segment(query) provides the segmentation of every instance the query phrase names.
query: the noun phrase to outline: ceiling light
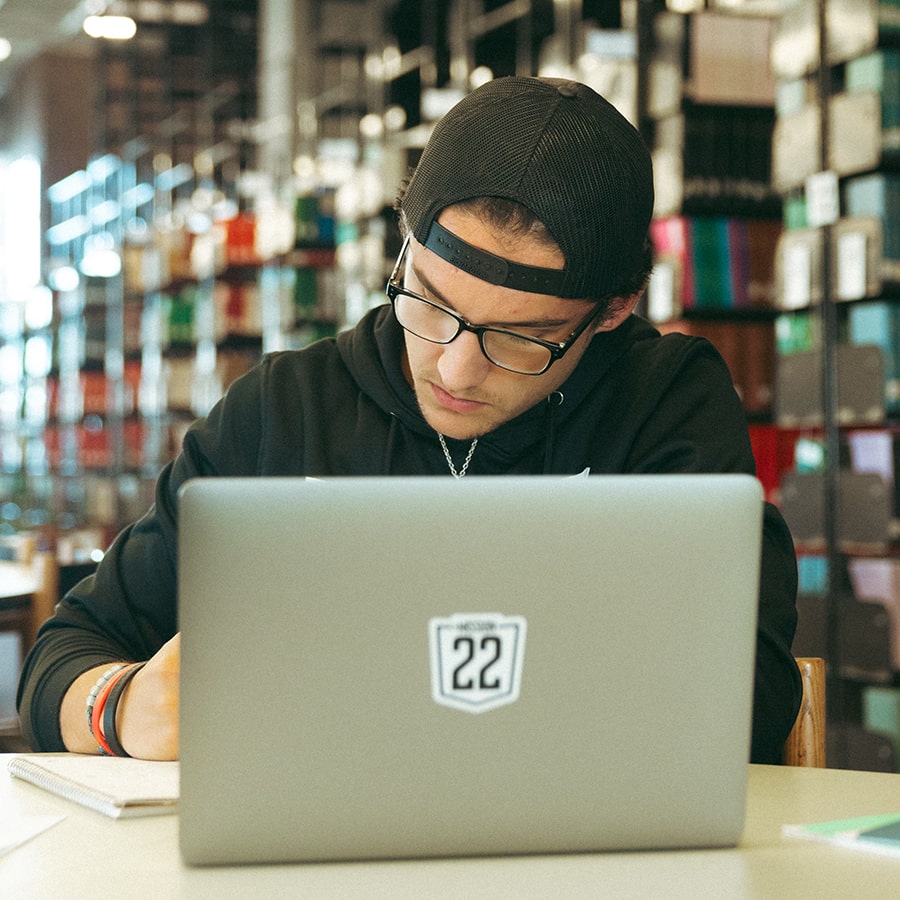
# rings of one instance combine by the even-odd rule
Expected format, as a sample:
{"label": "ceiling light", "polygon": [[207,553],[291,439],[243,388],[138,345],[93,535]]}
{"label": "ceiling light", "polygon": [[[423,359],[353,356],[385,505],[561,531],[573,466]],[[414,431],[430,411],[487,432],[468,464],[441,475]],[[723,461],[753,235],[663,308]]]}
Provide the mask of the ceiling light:
{"label": "ceiling light", "polygon": [[471,89],[476,89],[494,79],[494,72],[487,66],[482,65],[476,67],[469,75],[469,84]]}
{"label": "ceiling light", "polygon": [[0,38],[0,63],[11,56],[12,48],[10,41],[4,38]]}
{"label": "ceiling light", "polygon": [[136,32],[136,22],[128,16],[104,16],[89,16],[84,20],[83,29],[90,37],[112,40],[127,40],[133,38]]}

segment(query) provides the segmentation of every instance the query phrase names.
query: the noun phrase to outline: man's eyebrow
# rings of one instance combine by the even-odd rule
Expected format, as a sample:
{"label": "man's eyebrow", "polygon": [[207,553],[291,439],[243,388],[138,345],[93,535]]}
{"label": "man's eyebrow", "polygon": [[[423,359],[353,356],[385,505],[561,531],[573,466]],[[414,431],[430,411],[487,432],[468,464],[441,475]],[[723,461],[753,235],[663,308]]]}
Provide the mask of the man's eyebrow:
{"label": "man's eyebrow", "polygon": [[[544,320],[522,321],[510,323],[494,323],[494,327],[508,328],[519,327],[540,329],[561,327],[570,324],[569,319],[556,319],[552,320]],[[415,260],[411,260],[411,267],[414,275],[428,293],[437,301],[451,310],[456,311],[454,306],[448,301],[426,276],[424,276],[416,265]]]}
{"label": "man's eyebrow", "polygon": [[452,309],[452,305],[441,293],[426,276],[424,276],[416,265],[415,260],[411,260],[411,267],[416,278],[423,286],[426,291],[442,304]]}

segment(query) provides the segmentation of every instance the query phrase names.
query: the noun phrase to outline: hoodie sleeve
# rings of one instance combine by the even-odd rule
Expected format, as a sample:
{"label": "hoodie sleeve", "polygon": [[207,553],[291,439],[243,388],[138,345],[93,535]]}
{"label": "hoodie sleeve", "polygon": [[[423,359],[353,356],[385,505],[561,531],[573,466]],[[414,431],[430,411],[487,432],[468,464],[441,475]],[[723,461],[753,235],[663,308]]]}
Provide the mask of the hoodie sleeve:
{"label": "hoodie sleeve", "polygon": [[146,660],[177,632],[176,581],[178,490],[189,478],[218,475],[257,475],[266,363],[234,383],[207,417],[198,420],[190,427],[179,455],[163,469],[156,486],[155,503],[141,519],[124,529],[114,540],[94,574],[80,582],[59,602],[53,616],[42,626],[25,661],[19,682],[17,705],[25,739],[36,751],[64,751],[59,725],[59,712],[66,690],[83,671],[112,660]]}
{"label": "hoodie sleeve", "polygon": [[786,524],[779,511],[769,504],[765,505],[756,655],[751,762],[774,764],[781,763],[783,745],[794,722],[800,705],[802,690],[800,674],[790,650],[797,622],[796,598],[797,590],[797,568],[793,543]]}
{"label": "hoodie sleeve", "polygon": [[[732,385],[730,373],[718,352],[705,340],[678,336],[677,340],[664,339],[673,352],[656,355],[656,361],[643,359],[639,377],[650,395],[640,425],[633,430],[626,470],[638,472],[738,472],[757,474],[742,404]],[[777,508],[767,503],[764,509],[754,695],[751,762],[776,764],[781,761],[782,747],[799,709],[802,689],[799,673],[791,651],[796,625],[797,564],[793,542],[786,523]]]}

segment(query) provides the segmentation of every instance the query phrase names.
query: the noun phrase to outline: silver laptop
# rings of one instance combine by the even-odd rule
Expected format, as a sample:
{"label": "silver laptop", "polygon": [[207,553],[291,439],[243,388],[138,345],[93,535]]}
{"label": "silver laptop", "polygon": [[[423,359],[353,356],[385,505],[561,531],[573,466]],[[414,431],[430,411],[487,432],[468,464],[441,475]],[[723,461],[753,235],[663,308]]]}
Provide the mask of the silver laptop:
{"label": "silver laptop", "polygon": [[187,483],[180,498],[180,624],[182,635],[180,845],[191,865],[728,846],[742,833],[750,736],[762,497],[757,481],[741,475],[646,476],[445,478],[207,479]]}

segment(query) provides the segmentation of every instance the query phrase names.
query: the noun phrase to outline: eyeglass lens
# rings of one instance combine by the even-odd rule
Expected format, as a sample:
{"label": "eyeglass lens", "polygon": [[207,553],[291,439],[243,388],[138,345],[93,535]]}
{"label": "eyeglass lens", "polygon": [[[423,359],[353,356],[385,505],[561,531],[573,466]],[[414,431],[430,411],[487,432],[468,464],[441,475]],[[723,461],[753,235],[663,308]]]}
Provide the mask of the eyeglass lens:
{"label": "eyeglass lens", "polygon": [[[548,349],[530,340],[526,337],[489,329],[479,329],[480,344],[485,355],[493,364],[524,374],[536,374],[546,369],[552,357]],[[395,313],[401,326],[422,338],[437,343],[448,343],[454,340],[463,328],[462,322],[450,313],[419,298],[398,290],[394,302]]]}

